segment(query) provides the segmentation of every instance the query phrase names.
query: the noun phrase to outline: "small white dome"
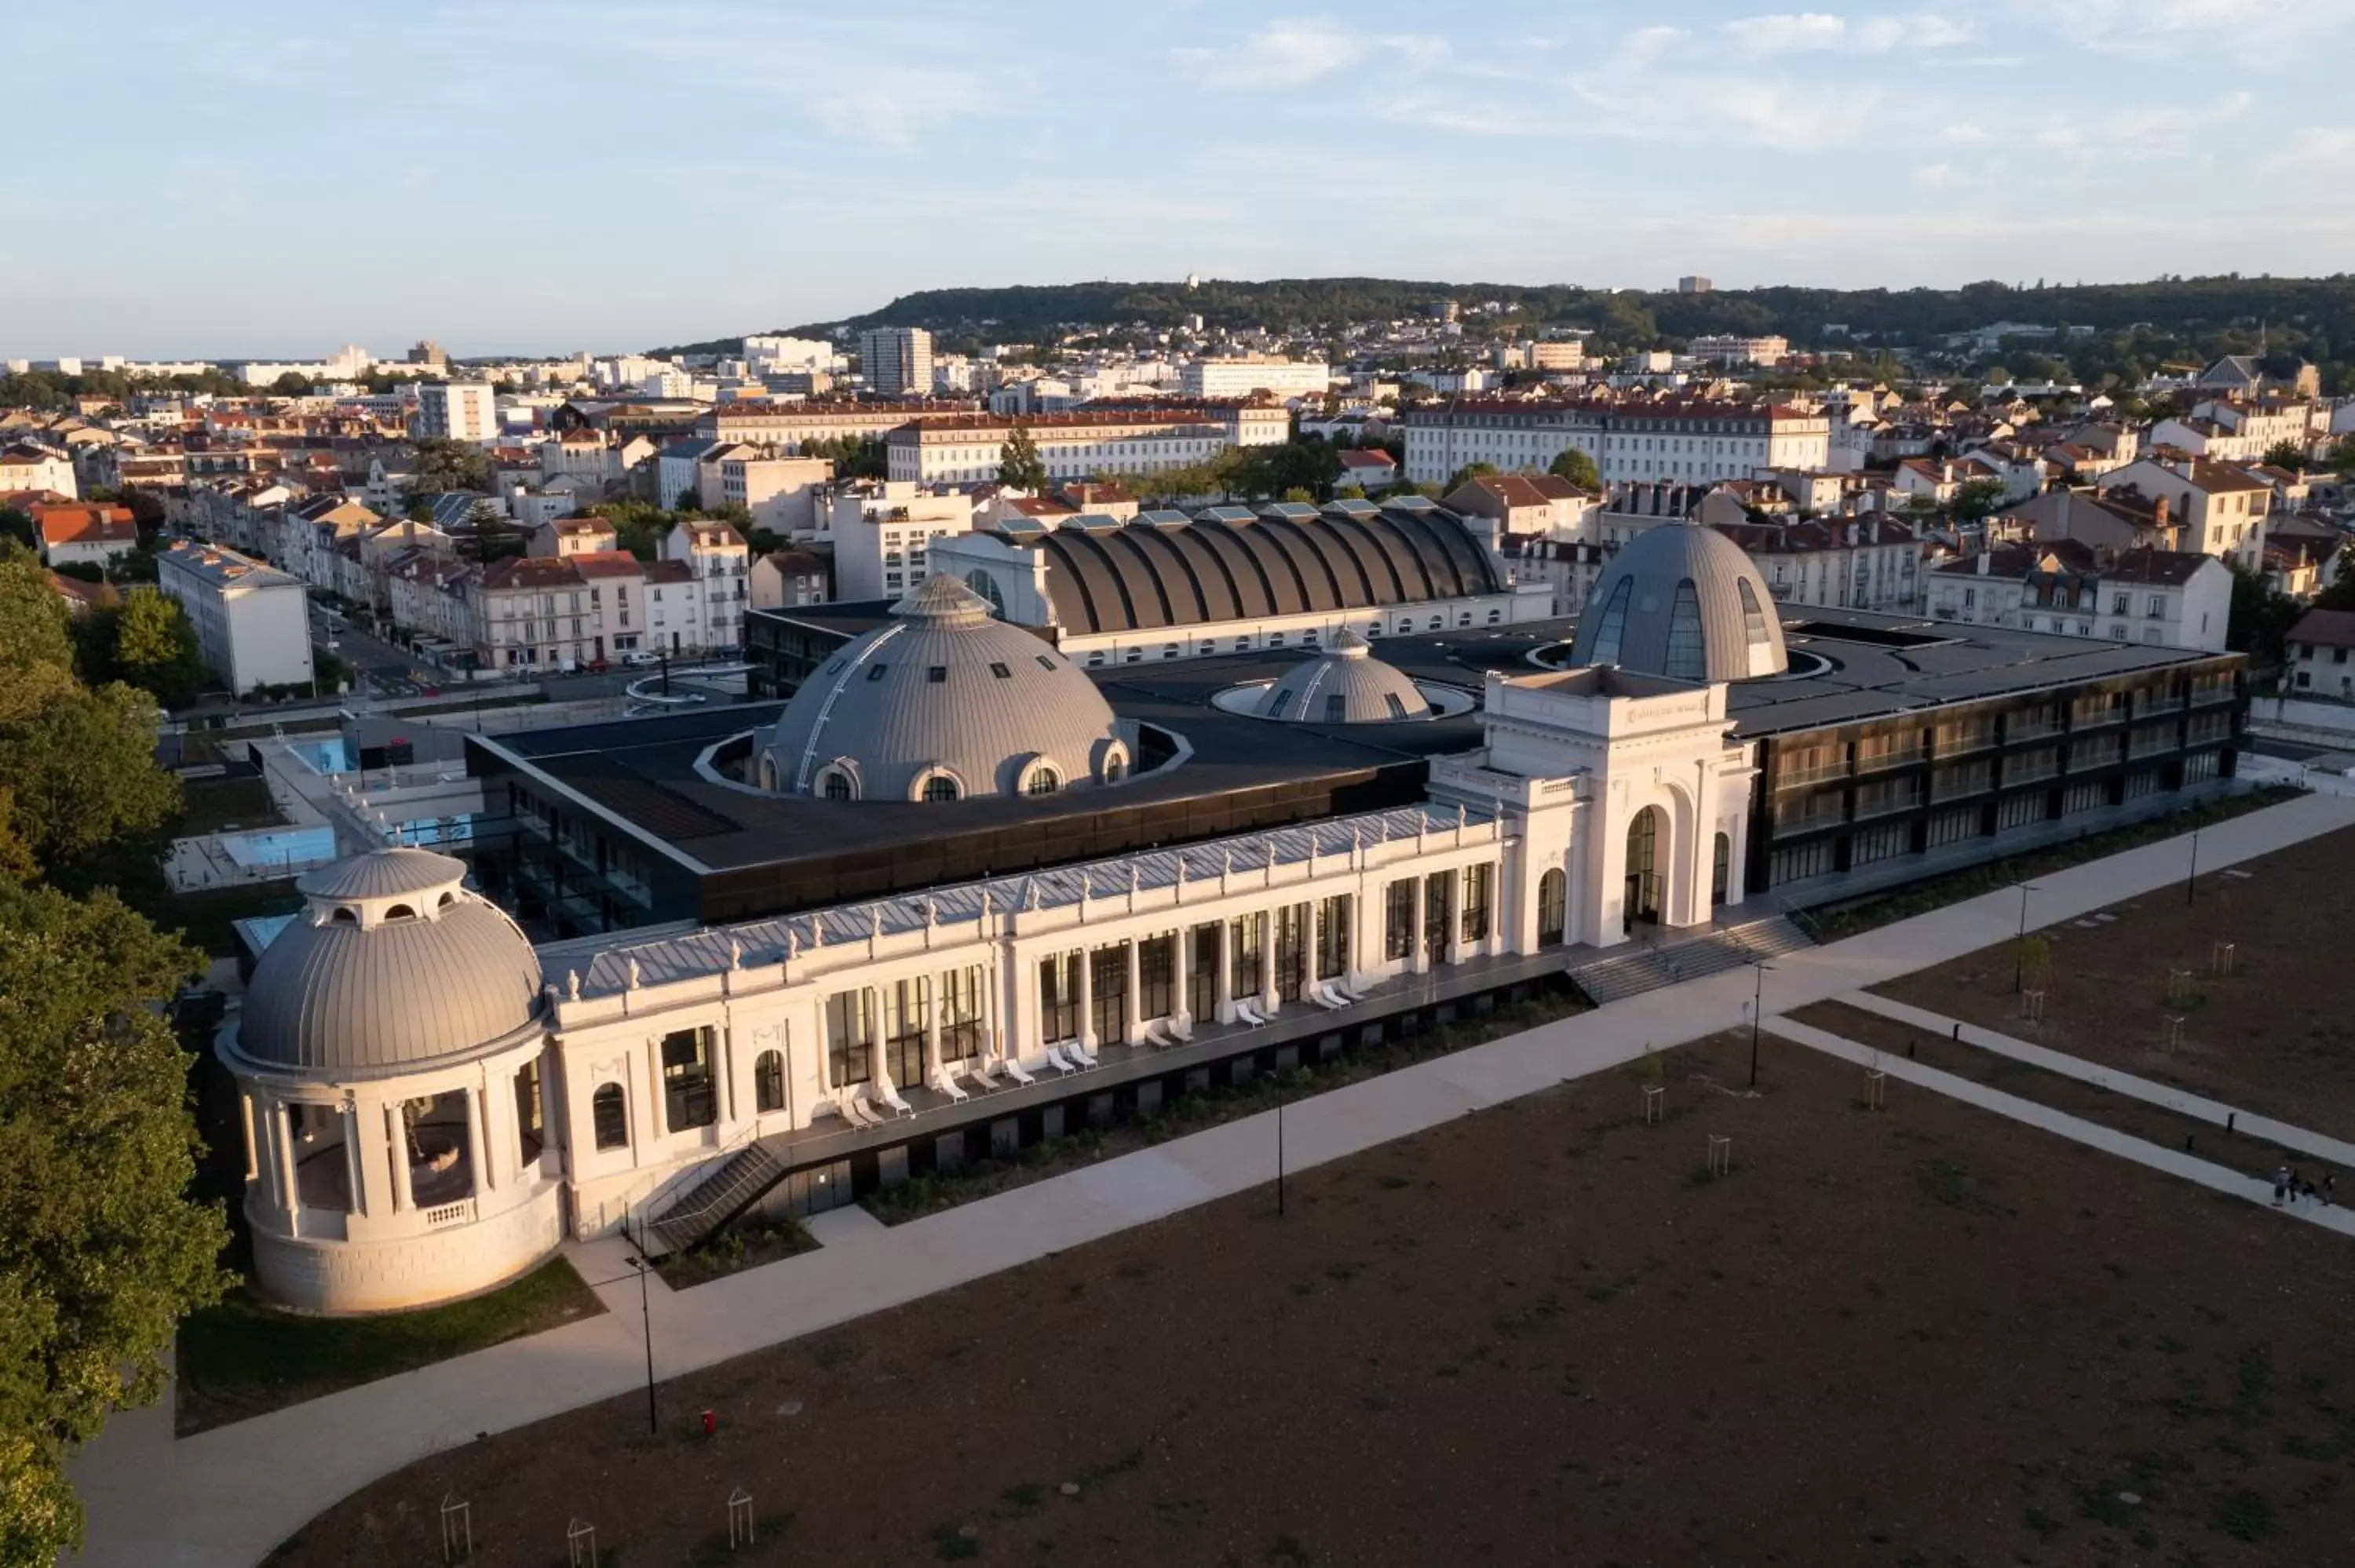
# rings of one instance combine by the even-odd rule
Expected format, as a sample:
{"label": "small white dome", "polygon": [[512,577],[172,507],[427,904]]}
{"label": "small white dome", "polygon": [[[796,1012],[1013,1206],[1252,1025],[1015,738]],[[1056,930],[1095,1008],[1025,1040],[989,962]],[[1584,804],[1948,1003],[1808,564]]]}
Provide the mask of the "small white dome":
{"label": "small white dome", "polygon": [[1397,722],[1432,717],[1432,705],[1403,673],[1372,655],[1370,643],[1357,631],[1346,628],[1334,636],[1326,652],[1297,666],[1272,686],[1256,710],[1262,717],[1300,723],[1356,724]]}

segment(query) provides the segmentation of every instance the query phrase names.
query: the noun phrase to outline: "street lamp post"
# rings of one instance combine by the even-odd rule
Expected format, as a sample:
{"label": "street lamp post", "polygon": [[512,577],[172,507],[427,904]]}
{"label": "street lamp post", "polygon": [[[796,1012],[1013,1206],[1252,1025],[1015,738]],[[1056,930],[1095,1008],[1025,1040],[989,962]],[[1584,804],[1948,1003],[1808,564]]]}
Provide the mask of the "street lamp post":
{"label": "street lamp post", "polygon": [[2186,906],[2193,904],[2196,892],[2197,857],[2200,827],[2196,820],[2190,835],[2190,865],[2187,876],[2186,890]]}
{"label": "street lamp post", "polygon": [[1755,982],[1751,1017],[1751,1046],[1748,1086],[1754,1091],[1757,1083],[1760,1028],[1763,1011],[1763,975],[1774,967],[1764,960],[1754,960],[1753,965],[1755,972]]}
{"label": "street lamp post", "polygon": [[644,1333],[647,1408],[650,1436],[659,1436],[647,1276],[653,1271],[645,1250],[645,1217],[642,1210],[639,1218],[639,1239],[637,1251],[631,1263],[640,1280],[642,1328]]}
{"label": "street lamp post", "polygon": [[2014,990],[2017,994],[2024,988],[2024,944],[2028,907],[2028,895],[2035,889],[2033,885],[2023,883],[2019,885],[2021,897],[2019,922],[2015,943],[2015,972]]}

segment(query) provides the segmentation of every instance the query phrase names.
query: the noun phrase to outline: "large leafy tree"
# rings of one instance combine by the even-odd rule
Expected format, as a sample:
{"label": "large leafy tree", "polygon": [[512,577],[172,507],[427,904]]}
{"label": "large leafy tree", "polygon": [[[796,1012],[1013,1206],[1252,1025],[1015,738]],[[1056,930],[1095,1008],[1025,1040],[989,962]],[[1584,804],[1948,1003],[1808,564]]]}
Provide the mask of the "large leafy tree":
{"label": "large leafy tree", "polygon": [[1026,425],[1017,420],[1002,450],[998,478],[1000,483],[1029,493],[1044,491],[1050,478],[1034,440]]}
{"label": "large leafy tree", "polygon": [[1584,491],[1599,493],[1603,488],[1600,474],[1593,459],[1583,451],[1572,447],[1563,450],[1549,464],[1548,472]]}
{"label": "large leafy tree", "polygon": [[415,443],[416,459],[410,488],[413,494],[487,490],[491,482],[488,454],[474,443],[444,438],[420,438]]}
{"label": "large leafy tree", "polygon": [[112,1410],[152,1401],[164,1388],[163,1354],[182,1315],[218,1298],[224,1280],[216,1262],[228,1234],[221,1212],[186,1200],[199,1150],[186,1089],[188,1060],[157,1006],[197,970],[197,954],[153,927],[108,892],[80,900],[48,887],[0,885],[0,1565],[44,1568],[80,1542],[81,1515],[65,1470],[71,1451],[96,1436]]}
{"label": "large leafy tree", "polygon": [[1979,479],[1967,482],[1959,487],[1954,501],[1954,511],[1960,519],[1976,522],[1992,514],[2003,504],[2007,489],[2001,481],[1991,479]]}
{"label": "large leafy tree", "polygon": [[211,678],[200,657],[196,633],[177,602],[155,588],[134,588],[114,607],[91,612],[80,630],[85,655],[82,667],[88,678],[119,680],[146,692],[166,709],[186,706],[206,689]]}
{"label": "large leafy tree", "polygon": [[2230,556],[2223,559],[2232,579],[2228,622],[2228,649],[2248,653],[2260,663],[2278,666],[2286,655],[2286,632],[2302,612],[2302,607],[2294,599],[2269,586],[2264,577]]}

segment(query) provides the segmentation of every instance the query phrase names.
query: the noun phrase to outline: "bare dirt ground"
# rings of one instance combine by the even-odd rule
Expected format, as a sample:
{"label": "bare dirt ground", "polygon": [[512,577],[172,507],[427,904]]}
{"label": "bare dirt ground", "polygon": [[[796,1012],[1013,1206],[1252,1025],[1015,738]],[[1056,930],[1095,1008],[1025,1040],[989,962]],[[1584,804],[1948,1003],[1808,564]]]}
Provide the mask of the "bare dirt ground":
{"label": "bare dirt ground", "polygon": [[[2348,969],[2346,933],[2355,915],[2355,832],[2349,830],[2199,879],[2196,900],[2187,904],[2181,884],[2111,908],[2115,920],[2068,921],[2041,930],[2051,945],[2042,1022],[2023,1020],[2013,985],[2015,957],[2011,943],[1987,948],[1876,988],[1888,996],[2337,1137],[2355,1139],[2355,982]],[[2235,969],[2228,979],[2210,973],[2214,943],[2233,942]],[[2169,969],[2190,969],[2190,994],[2169,1001]],[[2182,1049],[2165,1050],[2168,1015],[2184,1017]]]}
{"label": "bare dirt ground", "polygon": [[[2345,1563],[2355,1454],[2355,1370],[2343,1347],[2354,1298],[2344,1240],[1899,1085],[1885,1113],[1861,1110],[1857,1069],[1769,1038],[1760,1099],[1737,1098],[1748,1037],[1722,1036],[1671,1056],[1664,1127],[1643,1126],[1634,1075],[1594,1077],[1295,1178],[1284,1219],[1263,1189],[666,1385],[662,1435],[648,1436],[643,1398],[627,1396],[421,1461],[323,1514],[272,1560],[304,1568],[439,1562],[436,1507],[446,1492],[469,1500],[481,1563],[560,1563],[569,1519],[593,1521],[605,1563],[767,1563],[1225,1565],[1291,1564],[2155,1564],[2195,1568]],[[765,1524],[756,1550],[727,1552],[723,1499],[741,1485]],[[1702,1173],[1707,1134],[1732,1136],[1732,1173]]]}

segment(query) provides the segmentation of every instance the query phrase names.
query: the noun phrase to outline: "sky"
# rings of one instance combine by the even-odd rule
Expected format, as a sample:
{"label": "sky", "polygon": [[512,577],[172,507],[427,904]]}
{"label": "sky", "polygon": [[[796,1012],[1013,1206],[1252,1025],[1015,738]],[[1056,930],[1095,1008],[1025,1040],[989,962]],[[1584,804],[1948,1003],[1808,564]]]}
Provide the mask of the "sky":
{"label": "sky", "polygon": [[2355,268],[2355,106],[2343,83],[2355,47],[2355,0],[2005,0],[1931,9],[1769,10],[1756,4],[1278,4],[730,0],[85,0],[19,8],[9,23],[16,132],[1,181],[0,263],[0,356],[318,356],[348,341],[392,356],[426,335],[459,355],[626,350],[852,315],[916,288],[1114,279],[1353,275],[1653,288],[1698,271],[1721,285],[1947,286],[1979,279],[2124,281],[2177,272],[2326,273]]}

